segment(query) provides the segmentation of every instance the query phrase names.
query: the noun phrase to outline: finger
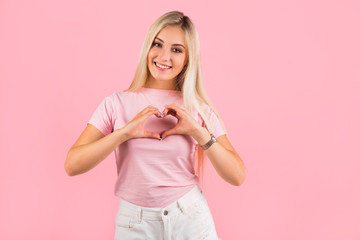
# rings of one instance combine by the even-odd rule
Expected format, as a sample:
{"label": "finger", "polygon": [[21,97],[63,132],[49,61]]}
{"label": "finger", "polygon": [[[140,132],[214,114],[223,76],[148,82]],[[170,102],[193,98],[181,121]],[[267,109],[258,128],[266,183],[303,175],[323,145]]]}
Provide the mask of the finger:
{"label": "finger", "polygon": [[176,111],[183,112],[186,110],[184,109],[179,106],[175,104],[168,104],[170,105],[166,105],[165,108],[170,108],[175,110]]}
{"label": "finger", "polygon": [[154,114],[158,117],[161,118],[163,118],[165,116],[164,113],[159,110]]}
{"label": "finger", "polygon": [[159,112],[156,108],[155,110],[149,110],[149,111],[144,113],[142,117],[144,118],[148,118],[150,116],[154,114],[157,115],[155,114],[159,114]]}
{"label": "finger", "polygon": [[135,116],[140,117],[141,117],[141,118],[150,113],[151,114],[157,110],[158,109],[152,109],[146,108],[144,109]]}
{"label": "finger", "polygon": [[174,104],[169,104],[171,105],[166,105],[165,108],[164,113],[165,115],[170,114],[174,116],[178,115],[179,117],[183,115],[186,111],[180,107]]}
{"label": "finger", "polygon": [[179,119],[180,119],[181,115],[180,114],[179,115],[177,111],[172,108],[166,108],[164,111],[164,116],[171,115]]}
{"label": "finger", "polygon": [[154,114],[154,115],[159,118],[163,118],[162,117],[158,111]]}
{"label": "finger", "polygon": [[179,116],[178,115],[176,111],[172,109],[166,109],[164,112],[164,114],[165,116],[171,114],[169,115],[173,115],[175,117]]}
{"label": "finger", "polygon": [[147,119],[152,115],[154,115],[159,111],[157,110],[150,110],[147,112],[143,113],[138,116],[139,121],[142,122],[143,122]]}
{"label": "finger", "polygon": [[147,112],[150,111],[157,109],[157,108],[151,105],[149,105],[140,112],[145,113]]}
{"label": "finger", "polygon": [[178,134],[175,128],[171,128],[173,129],[169,129],[165,131],[161,134],[161,138],[163,139],[168,136],[171,135],[173,135]]}
{"label": "finger", "polygon": [[170,110],[165,108],[163,111],[164,116],[166,116],[168,114],[168,110]]}
{"label": "finger", "polygon": [[160,139],[161,137],[159,133],[147,131],[145,129],[144,133],[144,137],[151,138],[153,138]]}

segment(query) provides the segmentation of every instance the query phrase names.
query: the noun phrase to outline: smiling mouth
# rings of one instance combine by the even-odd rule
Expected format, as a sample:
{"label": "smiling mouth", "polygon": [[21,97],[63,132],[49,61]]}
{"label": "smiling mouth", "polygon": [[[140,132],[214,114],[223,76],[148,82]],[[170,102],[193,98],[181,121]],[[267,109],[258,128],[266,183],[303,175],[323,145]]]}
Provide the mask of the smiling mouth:
{"label": "smiling mouth", "polygon": [[160,64],[156,62],[153,63],[159,68],[164,69],[168,69],[173,68],[171,66],[163,65]]}

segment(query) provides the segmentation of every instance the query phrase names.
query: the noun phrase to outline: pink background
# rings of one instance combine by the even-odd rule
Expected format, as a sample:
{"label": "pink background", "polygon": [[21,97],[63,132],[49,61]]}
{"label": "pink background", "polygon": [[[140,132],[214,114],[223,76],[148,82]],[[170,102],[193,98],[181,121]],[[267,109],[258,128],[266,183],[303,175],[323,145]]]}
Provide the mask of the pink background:
{"label": "pink background", "polygon": [[112,192],[116,175],[114,153],[88,173],[73,177],[67,176],[63,168],[68,150],[83,130],[92,113],[103,98],[113,92],[123,90],[130,85],[144,38],[149,26],[158,17],[169,10],[181,10],[192,18],[198,29],[200,36],[205,85],[210,97],[224,120],[231,140],[246,165],[247,179],[240,187],[230,185],[218,176],[209,161],[206,166],[205,193],[221,238],[225,240],[247,240],[360,239],[360,153],[359,148],[360,67],[359,1],[310,0],[298,1],[279,0],[231,1],[133,1],[50,1],[40,0],[28,1],[2,0],[0,6],[0,98],[1,102],[0,145],[0,239],[68,239],[113,239],[118,199]]}

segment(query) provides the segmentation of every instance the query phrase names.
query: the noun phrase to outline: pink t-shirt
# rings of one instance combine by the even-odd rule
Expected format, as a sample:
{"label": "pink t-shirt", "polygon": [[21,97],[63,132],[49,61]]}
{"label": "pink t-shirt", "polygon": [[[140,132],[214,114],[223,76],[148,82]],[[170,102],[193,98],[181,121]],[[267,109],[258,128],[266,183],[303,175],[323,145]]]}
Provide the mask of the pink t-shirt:
{"label": "pink t-shirt", "polygon": [[[164,207],[175,201],[193,188],[193,186],[199,183],[193,165],[195,151],[197,142],[190,135],[170,135],[161,141],[154,138],[139,138],[131,139],[119,145],[115,150],[115,155],[117,167],[117,179],[115,185],[115,195],[120,197],[127,201],[140,206],[147,207]],[[162,112],[165,105],[174,104],[184,108],[181,91],[149,88],[142,88],[136,92],[116,92],[104,98],[95,111],[88,122],[97,128],[106,136],[115,130],[123,127],[137,115],[141,111],[149,105],[155,106]],[[171,115],[161,118],[152,115],[144,122],[144,128],[149,131],[159,132],[159,133],[176,125],[177,119]],[[203,105],[210,115],[210,120],[213,126],[213,133],[215,137],[226,134],[214,112],[207,105]],[[199,123],[203,122],[196,112],[193,112],[192,115]]]}

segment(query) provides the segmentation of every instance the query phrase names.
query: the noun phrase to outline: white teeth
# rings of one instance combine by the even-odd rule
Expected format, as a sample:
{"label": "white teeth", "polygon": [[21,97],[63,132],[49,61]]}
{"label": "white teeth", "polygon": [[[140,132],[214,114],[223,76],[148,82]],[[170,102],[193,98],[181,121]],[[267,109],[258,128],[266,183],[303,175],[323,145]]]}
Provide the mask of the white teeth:
{"label": "white teeth", "polygon": [[160,65],[156,62],[155,61],[156,66],[160,67],[161,68],[166,69],[171,68],[166,66]]}

